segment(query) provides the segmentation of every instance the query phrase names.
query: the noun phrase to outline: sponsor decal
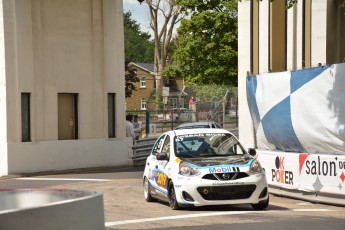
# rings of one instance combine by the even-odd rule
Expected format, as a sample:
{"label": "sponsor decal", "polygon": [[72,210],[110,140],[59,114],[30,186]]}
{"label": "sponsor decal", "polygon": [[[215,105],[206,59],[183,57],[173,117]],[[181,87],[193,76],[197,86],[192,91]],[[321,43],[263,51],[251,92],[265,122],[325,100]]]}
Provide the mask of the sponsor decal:
{"label": "sponsor decal", "polygon": [[219,133],[200,133],[196,134],[189,134],[176,136],[175,141],[175,142],[179,142],[184,140],[184,138],[195,137],[200,137],[209,136],[207,137],[212,136],[210,137],[217,136],[224,136],[227,134]]}
{"label": "sponsor decal", "polygon": [[233,172],[233,171],[232,167],[226,166],[224,167],[219,167],[209,168],[209,172],[212,173],[220,173]]}
{"label": "sponsor decal", "polygon": [[159,187],[166,188],[167,186],[167,175],[159,171],[155,170],[153,170],[151,175],[149,179],[153,181],[155,181],[158,186]]}
{"label": "sponsor decal", "polygon": [[322,176],[337,177],[340,179],[341,183],[345,183],[345,161],[339,159],[337,156],[333,158],[329,158],[321,159],[320,155],[316,158],[310,159],[307,158],[312,155],[306,154],[300,154],[299,159],[299,172],[300,174],[304,173],[307,175]]}
{"label": "sponsor decal", "polygon": [[160,172],[157,172],[157,176],[156,181],[157,185],[160,187],[166,188],[167,182],[167,176],[164,174]]}
{"label": "sponsor decal", "polygon": [[293,172],[285,169],[284,162],[285,157],[278,157],[278,155],[275,159],[275,163],[276,169],[272,169],[272,182],[275,182],[285,184],[293,185]]}
{"label": "sponsor decal", "polygon": [[243,182],[224,182],[220,183],[213,183],[212,186],[217,186],[232,185],[242,185],[246,183]]}
{"label": "sponsor decal", "polygon": [[180,158],[176,158],[175,161],[176,163],[180,163],[181,161],[181,159]]}
{"label": "sponsor decal", "polygon": [[308,175],[318,175],[331,176],[335,176],[337,175],[336,168],[336,162],[334,161],[321,161],[320,156],[318,156],[317,160],[306,160],[305,164],[306,168],[305,173]]}
{"label": "sponsor decal", "polygon": [[160,161],[159,160],[158,165],[163,167],[169,162],[164,161]]}

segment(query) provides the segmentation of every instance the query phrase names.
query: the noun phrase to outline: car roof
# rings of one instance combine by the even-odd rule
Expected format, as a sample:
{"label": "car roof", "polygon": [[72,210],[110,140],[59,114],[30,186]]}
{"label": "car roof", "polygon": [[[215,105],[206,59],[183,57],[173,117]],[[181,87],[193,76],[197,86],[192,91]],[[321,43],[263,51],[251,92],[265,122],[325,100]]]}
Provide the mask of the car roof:
{"label": "car roof", "polygon": [[204,121],[206,122],[194,122],[184,123],[179,125],[174,129],[180,129],[188,127],[195,128],[207,128],[204,126],[212,127],[212,124],[217,124],[214,122],[210,122]]}

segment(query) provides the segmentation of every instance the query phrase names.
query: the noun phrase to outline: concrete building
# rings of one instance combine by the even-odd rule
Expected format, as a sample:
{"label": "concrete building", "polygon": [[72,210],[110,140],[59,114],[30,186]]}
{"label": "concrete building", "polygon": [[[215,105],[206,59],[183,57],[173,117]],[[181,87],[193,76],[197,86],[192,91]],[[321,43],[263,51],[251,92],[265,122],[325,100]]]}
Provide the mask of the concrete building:
{"label": "concrete building", "polygon": [[286,1],[282,0],[276,0],[272,2],[268,0],[258,1],[242,0],[238,5],[238,53],[239,67],[238,78],[239,100],[239,137],[244,144],[249,147],[255,147],[255,142],[254,131],[247,103],[246,88],[246,77],[248,72],[254,74],[292,70],[313,67],[320,65],[332,64],[344,62],[345,56],[345,46],[342,44],[345,39],[345,8],[340,6],[341,0],[300,0],[290,9],[286,9]]}
{"label": "concrete building", "polygon": [[15,173],[21,173],[103,166],[125,166],[129,165],[128,148],[132,144],[125,136],[124,48],[123,27],[123,1],[105,0],[43,0],[0,0],[0,147],[0,176]]}

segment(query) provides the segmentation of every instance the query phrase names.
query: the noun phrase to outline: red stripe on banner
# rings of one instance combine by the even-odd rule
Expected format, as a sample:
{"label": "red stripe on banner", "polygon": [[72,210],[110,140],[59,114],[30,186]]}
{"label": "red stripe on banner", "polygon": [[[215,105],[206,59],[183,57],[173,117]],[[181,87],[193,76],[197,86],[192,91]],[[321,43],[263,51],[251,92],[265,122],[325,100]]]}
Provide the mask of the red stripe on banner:
{"label": "red stripe on banner", "polygon": [[301,173],[304,163],[306,159],[309,155],[310,154],[299,154],[299,175],[301,175]]}

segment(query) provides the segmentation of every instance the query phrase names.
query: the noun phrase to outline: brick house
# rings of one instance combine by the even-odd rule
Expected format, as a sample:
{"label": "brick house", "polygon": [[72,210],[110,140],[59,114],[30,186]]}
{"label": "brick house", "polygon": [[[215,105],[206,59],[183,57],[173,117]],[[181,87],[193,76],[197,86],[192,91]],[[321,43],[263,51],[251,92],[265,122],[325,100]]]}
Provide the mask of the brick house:
{"label": "brick house", "polygon": [[[156,111],[156,105],[155,101],[156,95],[156,86],[154,70],[154,64],[148,63],[134,63],[132,62],[128,65],[137,69],[137,76],[141,81],[134,83],[136,90],[132,93],[131,97],[126,98],[126,111],[129,112],[152,111]],[[169,110],[173,108],[188,108],[188,102],[190,95],[189,91],[184,90],[184,78],[169,78],[164,80],[163,95],[163,100],[165,109]]]}

